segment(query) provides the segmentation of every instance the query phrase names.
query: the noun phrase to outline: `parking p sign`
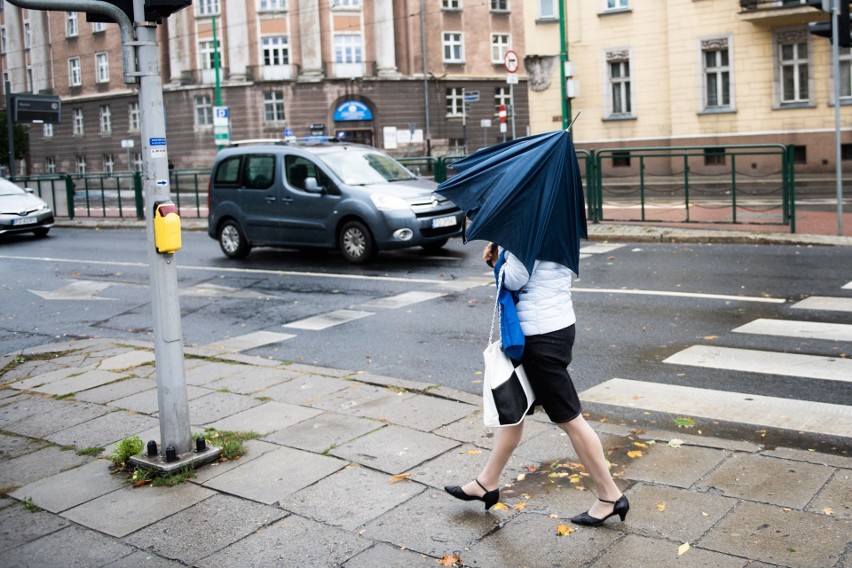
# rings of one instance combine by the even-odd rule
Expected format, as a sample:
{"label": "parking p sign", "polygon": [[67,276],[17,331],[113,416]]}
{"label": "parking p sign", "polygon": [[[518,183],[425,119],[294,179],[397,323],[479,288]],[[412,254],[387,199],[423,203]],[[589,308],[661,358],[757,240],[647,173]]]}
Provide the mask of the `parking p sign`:
{"label": "parking p sign", "polygon": [[213,108],[213,126],[229,126],[229,108],[224,106],[217,106]]}

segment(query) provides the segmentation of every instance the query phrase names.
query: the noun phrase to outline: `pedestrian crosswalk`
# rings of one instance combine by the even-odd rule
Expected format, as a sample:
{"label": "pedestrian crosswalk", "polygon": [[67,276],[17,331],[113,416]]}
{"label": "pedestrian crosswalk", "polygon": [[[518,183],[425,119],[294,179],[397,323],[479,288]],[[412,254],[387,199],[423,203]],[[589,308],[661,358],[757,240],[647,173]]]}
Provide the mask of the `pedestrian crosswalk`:
{"label": "pedestrian crosswalk", "polygon": [[[619,378],[613,378],[579,394],[584,402],[616,407],[743,424],[830,436],[849,437],[852,432],[852,406],[847,405],[765,396],[753,381],[743,381],[743,393]],[[780,350],[765,350],[722,347],[715,345],[692,345],[664,359],[665,364],[731,371],[730,377],[736,378],[738,373],[754,373],[778,376],[796,377],[802,380],[852,382],[852,360],[849,356],[852,342],[852,324],[809,320],[760,318],[731,330],[736,333],[782,338]],[[852,311],[852,296],[812,296],[789,306],[805,315],[828,319],[825,313],[842,315]],[[783,351],[784,339],[820,341],[839,349],[838,357]],[[801,340],[790,344],[792,350],[801,348]],[[842,286],[841,290],[852,290],[851,282]]]}

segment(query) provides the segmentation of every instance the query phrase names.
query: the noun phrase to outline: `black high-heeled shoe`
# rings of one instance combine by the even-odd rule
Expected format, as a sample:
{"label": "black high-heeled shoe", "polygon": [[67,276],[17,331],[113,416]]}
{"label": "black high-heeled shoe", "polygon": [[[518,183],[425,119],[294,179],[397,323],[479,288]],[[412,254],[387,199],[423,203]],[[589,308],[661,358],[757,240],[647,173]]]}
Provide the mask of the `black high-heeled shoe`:
{"label": "black high-heeled shoe", "polygon": [[607,503],[614,504],[613,511],[608,515],[602,518],[597,518],[590,515],[588,511],[576,516],[571,519],[571,522],[578,525],[591,526],[599,526],[611,516],[618,515],[623,523],[629,508],[629,502],[624,494],[617,501],[611,501],[599,498],[599,501]]}
{"label": "black high-heeled shoe", "polygon": [[445,486],[444,488],[446,492],[458,499],[466,501],[479,500],[484,502],[485,506],[485,510],[489,510],[493,506],[499,501],[499,487],[489,492],[476,478],[475,481],[485,492],[484,496],[476,496],[467,494],[459,485],[451,486]]}

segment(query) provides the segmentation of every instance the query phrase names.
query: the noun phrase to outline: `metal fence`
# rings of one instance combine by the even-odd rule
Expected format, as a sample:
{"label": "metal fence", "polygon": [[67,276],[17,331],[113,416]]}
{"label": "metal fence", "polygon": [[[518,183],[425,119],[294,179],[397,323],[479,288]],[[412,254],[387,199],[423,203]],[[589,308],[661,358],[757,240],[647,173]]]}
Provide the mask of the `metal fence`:
{"label": "metal fence", "polygon": [[[702,147],[611,148],[598,150],[576,150],[586,189],[587,215],[590,222],[613,221],[639,222],[785,224],[795,233],[795,197],[792,146],[768,144]],[[138,171],[112,174],[64,174],[15,177],[14,181],[29,187],[51,204],[57,216],[73,218],[84,217],[145,218],[141,175]],[[169,172],[171,193],[182,217],[206,218],[207,214],[207,192],[210,170],[206,169],[173,169]],[[418,175],[441,183],[451,175],[450,165],[465,156],[407,157],[398,160]]]}

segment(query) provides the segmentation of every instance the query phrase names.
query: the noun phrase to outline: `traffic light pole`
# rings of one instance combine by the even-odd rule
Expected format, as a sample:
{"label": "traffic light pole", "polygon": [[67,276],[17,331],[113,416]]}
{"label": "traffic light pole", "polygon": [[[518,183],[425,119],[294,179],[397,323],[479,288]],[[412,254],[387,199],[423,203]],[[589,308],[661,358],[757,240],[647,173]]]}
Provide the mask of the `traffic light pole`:
{"label": "traffic light pole", "polygon": [[[837,234],[843,237],[843,194],[842,171],[841,132],[840,93],[839,40],[839,33],[833,33],[831,42],[832,48],[832,57],[834,84],[835,142],[836,182],[837,212]],[[834,0],[832,10],[832,30],[838,30],[840,14],[840,2],[847,2],[847,0]]]}

